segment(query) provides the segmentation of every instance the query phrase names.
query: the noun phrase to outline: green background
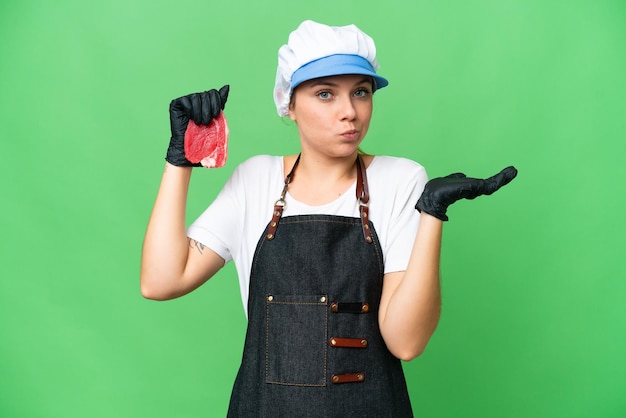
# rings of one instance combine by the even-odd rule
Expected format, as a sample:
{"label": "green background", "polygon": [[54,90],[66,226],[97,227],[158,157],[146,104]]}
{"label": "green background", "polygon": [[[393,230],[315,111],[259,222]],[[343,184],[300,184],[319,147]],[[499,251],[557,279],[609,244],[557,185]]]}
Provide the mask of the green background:
{"label": "green background", "polygon": [[225,169],[195,171],[188,208],[189,222],[206,207],[237,164],[255,153],[288,154],[298,150],[296,127],[277,117],[272,98],[277,49],[300,22],[308,18],[335,25],[355,23],[376,39],[381,72],[391,85],[375,95],[375,115],[364,148],[367,152],[408,157],[422,163],[432,177],[459,171],[484,178],[513,163],[521,172],[516,180],[494,196],[456,203],[445,226],[442,267],[443,311],[440,325],[423,356],[405,365],[414,411],[420,417],[626,417],[626,310],[624,144],[626,137],[626,4],[623,0],[329,1],[155,1],[109,0],[105,2],[4,0],[0,4],[1,265],[0,271],[0,417],[223,417],[241,354],[246,326],[232,264],[194,293],[170,302],[144,301],[138,289],[141,242],[164,165],[163,159],[169,139],[168,104],[174,97],[231,83],[227,114],[231,128],[229,161]]}

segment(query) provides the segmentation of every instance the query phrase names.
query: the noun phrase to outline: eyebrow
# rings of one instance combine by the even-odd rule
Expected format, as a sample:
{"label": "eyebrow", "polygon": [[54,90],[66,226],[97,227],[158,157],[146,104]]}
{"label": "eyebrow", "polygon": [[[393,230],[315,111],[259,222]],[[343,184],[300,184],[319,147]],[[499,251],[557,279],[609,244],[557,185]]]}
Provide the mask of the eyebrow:
{"label": "eyebrow", "polygon": [[[316,87],[321,85],[323,86],[327,86],[336,87],[339,85],[338,84],[331,81],[330,81],[328,77],[323,77],[318,79],[309,85],[309,87]],[[366,76],[365,77],[353,85],[356,85],[365,84],[370,82],[370,78]]]}

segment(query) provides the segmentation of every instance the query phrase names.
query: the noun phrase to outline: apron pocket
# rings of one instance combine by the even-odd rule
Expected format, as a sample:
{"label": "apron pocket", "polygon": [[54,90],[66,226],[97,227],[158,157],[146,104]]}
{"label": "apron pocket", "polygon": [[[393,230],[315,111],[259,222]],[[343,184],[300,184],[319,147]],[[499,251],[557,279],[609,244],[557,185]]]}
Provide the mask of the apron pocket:
{"label": "apron pocket", "polygon": [[266,383],[305,386],[326,386],[326,379],[327,319],[327,310],[328,299],[326,295],[266,295]]}

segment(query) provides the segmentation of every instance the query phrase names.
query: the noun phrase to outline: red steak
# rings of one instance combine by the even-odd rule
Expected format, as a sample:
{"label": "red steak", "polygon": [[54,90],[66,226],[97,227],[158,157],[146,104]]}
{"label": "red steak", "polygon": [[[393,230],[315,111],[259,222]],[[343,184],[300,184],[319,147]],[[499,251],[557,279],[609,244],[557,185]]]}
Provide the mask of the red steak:
{"label": "red steak", "polygon": [[192,120],[190,120],[185,133],[184,142],[184,149],[186,158],[193,164],[200,162],[206,168],[222,167],[226,163],[227,155],[227,147],[229,132],[226,119],[222,111],[218,116],[211,121],[209,125],[198,125]]}

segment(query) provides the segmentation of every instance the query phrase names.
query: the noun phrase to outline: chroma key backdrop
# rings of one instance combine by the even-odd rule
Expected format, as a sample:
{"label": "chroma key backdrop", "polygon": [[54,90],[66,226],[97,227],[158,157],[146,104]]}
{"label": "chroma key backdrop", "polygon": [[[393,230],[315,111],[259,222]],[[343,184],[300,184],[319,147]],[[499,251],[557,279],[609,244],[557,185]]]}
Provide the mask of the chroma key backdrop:
{"label": "chroma key backdrop", "polygon": [[272,1],[131,1],[25,0],[0,3],[0,216],[0,417],[14,418],[224,417],[241,355],[246,324],[235,271],[231,264],[195,292],[171,302],[143,300],[139,290],[139,266],[142,240],[164,166],[169,136],[168,103],[178,96],[231,84],[226,114],[230,131],[228,160],[224,168],[194,169],[188,203],[188,223],[203,211],[238,164],[256,154],[286,155],[298,151],[297,127],[277,116],[272,97],[278,49],[302,20],[311,19],[333,25],[356,24],[376,40],[381,71],[391,84],[375,94],[372,125],[362,149],[369,153],[408,157],[423,164],[432,178],[459,171],[484,178],[511,164],[520,169],[516,180],[492,196],[454,204],[445,225],[442,258],[443,311],[440,324],[424,354],[404,365],[415,415],[430,418],[626,417],[626,188],[624,184],[626,148],[626,4],[623,0],[519,1],[506,0]]}

